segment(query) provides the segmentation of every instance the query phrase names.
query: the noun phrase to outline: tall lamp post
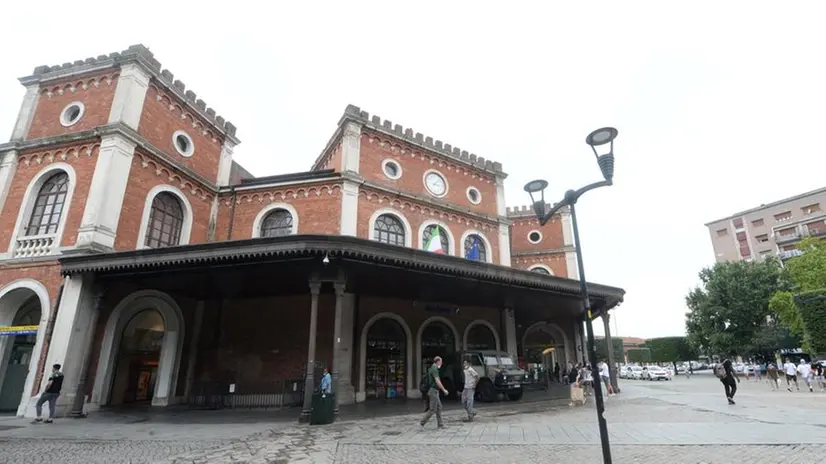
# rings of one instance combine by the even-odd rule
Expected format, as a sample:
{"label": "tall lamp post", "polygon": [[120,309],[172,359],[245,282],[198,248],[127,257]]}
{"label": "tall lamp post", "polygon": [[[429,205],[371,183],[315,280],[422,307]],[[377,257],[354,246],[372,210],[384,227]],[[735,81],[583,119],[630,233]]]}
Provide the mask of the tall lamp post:
{"label": "tall lamp post", "polygon": [[[545,225],[555,213],[566,206],[570,208],[578,269],[579,273],[580,291],[585,314],[588,356],[593,369],[597,364],[592,320],[600,314],[592,314],[590,300],[584,270],[575,206],[578,200],[584,193],[597,188],[612,185],[614,168],[613,142],[619,132],[613,127],[606,127],[594,131],[586,137],[586,143],[591,146],[603,176],[604,180],[587,185],[577,190],[568,190],[562,200],[546,212],[546,203],[544,192],[548,185],[546,180],[534,180],[525,185],[524,190],[529,193],[532,201],[533,207],[541,225]],[[604,401],[600,382],[594,382],[594,393],[597,409],[597,413],[604,463],[608,464],[612,463],[607,425],[604,415]]]}

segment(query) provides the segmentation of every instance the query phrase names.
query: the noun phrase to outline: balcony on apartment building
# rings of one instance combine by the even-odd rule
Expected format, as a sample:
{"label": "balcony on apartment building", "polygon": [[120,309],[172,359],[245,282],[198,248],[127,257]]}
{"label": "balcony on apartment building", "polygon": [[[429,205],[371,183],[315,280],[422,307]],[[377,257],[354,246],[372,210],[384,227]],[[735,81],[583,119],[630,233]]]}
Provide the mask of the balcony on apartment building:
{"label": "balcony on apartment building", "polygon": [[777,245],[783,245],[796,242],[806,237],[819,237],[826,236],[826,215],[821,215],[816,218],[808,218],[793,225],[776,226],[772,232],[772,237]]}

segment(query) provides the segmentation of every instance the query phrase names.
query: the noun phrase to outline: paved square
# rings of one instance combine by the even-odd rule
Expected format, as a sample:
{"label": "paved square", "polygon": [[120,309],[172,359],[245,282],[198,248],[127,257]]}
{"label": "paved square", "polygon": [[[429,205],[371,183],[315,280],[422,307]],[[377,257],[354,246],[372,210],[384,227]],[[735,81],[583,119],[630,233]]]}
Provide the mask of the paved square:
{"label": "paved square", "polygon": [[[433,422],[423,432],[417,425],[420,416],[407,414],[384,418],[343,421],[329,426],[311,427],[272,422],[266,413],[191,413],[176,420],[108,420],[92,418],[84,421],[62,420],[53,425],[30,426],[20,419],[0,419],[0,462],[31,463],[47,462],[84,463],[340,463],[481,462],[538,462],[575,456],[578,462],[601,462],[599,436],[592,401],[583,408],[571,408],[550,402],[526,404],[508,403],[480,410],[478,421],[470,424],[462,423],[460,410],[446,413],[447,428],[438,431]],[[671,382],[625,381],[622,394],[608,399],[606,415],[615,463],[647,462],[660,463],[806,463],[823,462],[826,445],[826,393],[772,391],[767,384],[742,381],[735,406],[727,405],[719,382],[710,375],[699,375],[691,379],[679,378]]]}

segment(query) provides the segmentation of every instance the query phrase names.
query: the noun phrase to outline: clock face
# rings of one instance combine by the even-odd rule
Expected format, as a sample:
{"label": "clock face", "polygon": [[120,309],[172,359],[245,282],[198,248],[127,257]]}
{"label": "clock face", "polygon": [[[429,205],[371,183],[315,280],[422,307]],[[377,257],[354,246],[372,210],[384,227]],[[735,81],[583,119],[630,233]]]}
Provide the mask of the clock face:
{"label": "clock face", "polygon": [[447,185],[445,180],[442,176],[435,172],[431,172],[426,175],[425,180],[425,184],[427,188],[432,194],[437,196],[441,196],[445,194]]}

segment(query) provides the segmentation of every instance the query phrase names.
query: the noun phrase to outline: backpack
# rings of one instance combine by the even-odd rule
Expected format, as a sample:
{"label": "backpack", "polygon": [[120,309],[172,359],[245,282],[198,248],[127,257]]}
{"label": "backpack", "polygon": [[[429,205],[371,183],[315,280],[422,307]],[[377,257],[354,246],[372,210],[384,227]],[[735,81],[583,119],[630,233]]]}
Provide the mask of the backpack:
{"label": "backpack", "polygon": [[428,375],[426,374],[422,379],[420,384],[419,389],[422,394],[427,394],[430,388],[428,379]]}
{"label": "backpack", "polygon": [[724,365],[721,362],[715,369],[715,374],[718,378],[722,379],[726,377],[727,377],[727,372]]}

